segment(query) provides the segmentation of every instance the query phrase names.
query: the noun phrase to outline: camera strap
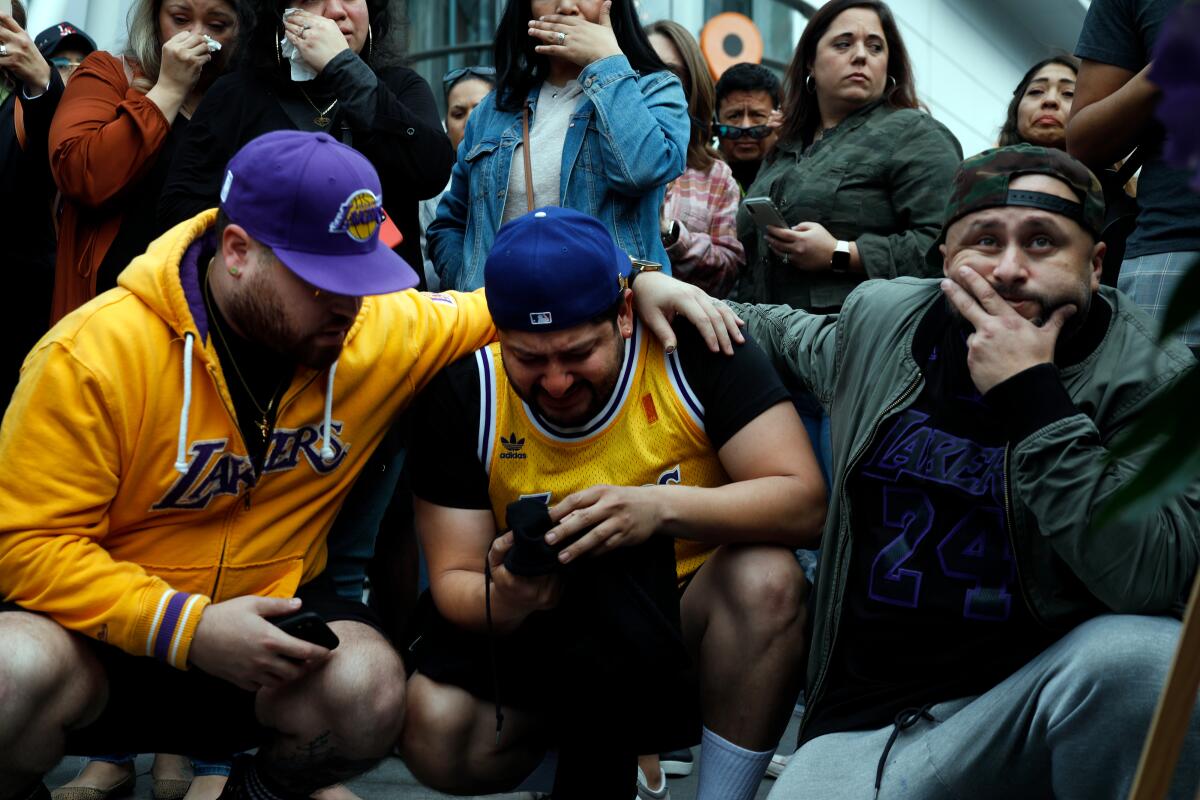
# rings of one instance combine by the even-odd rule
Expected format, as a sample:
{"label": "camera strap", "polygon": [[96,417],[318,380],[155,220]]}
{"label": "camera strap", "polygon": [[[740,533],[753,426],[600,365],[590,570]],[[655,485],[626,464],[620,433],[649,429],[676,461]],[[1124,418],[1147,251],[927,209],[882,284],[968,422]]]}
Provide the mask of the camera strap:
{"label": "camera strap", "polygon": [[485,580],[485,609],[489,651],[489,656],[493,686],[496,720],[496,744],[499,745],[504,716],[502,710],[500,695],[498,665],[495,633],[493,624],[490,594],[490,589],[492,582],[492,574],[490,564],[490,557],[485,556],[484,572]]}

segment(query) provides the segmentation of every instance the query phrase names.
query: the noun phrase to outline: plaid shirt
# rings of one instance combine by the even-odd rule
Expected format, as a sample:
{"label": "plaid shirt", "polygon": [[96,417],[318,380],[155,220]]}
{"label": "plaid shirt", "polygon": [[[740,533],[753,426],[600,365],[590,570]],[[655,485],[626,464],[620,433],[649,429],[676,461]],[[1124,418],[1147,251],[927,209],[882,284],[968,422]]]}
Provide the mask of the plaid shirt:
{"label": "plaid shirt", "polygon": [[741,192],[728,164],[717,159],[706,174],[690,167],[667,187],[663,218],[680,221],[680,238],[667,250],[676,277],[698,286],[715,297],[725,297],[735,282],[738,272],[745,263],[744,248],[737,238],[736,218]]}
{"label": "plaid shirt", "polygon": [[[1187,272],[1200,264],[1200,252],[1165,252],[1124,259],[1118,278],[1117,288],[1126,294],[1148,314],[1161,323],[1164,319],[1171,299]],[[1200,348],[1200,315],[1195,315],[1175,332],[1192,349]]]}

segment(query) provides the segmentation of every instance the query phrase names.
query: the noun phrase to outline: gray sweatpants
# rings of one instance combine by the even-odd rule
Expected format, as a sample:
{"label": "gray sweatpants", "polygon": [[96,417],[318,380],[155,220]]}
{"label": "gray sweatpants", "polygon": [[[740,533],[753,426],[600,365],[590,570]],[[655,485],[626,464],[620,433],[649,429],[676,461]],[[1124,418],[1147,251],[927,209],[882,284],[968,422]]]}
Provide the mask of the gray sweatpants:
{"label": "gray sweatpants", "polygon": [[[1127,798],[1146,734],[1177,643],[1181,623],[1171,618],[1109,615],[1086,621],[985,694],[934,705],[930,711],[934,721],[921,719],[900,733],[888,755],[878,796],[882,800],[983,800],[987,798],[1114,800]],[[799,750],[777,781],[768,799],[869,800],[875,796],[876,770],[893,727],[876,730],[828,734],[811,740]],[[1193,713],[1191,728],[1182,752],[1170,797],[1193,800],[1200,782],[1200,715]]]}

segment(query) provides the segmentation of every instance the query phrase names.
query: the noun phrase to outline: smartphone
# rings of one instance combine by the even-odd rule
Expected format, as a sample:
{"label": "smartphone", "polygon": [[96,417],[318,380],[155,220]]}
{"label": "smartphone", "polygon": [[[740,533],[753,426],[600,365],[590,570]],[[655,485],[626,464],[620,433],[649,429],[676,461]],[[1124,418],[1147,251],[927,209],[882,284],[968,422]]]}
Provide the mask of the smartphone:
{"label": "smartphone", "polygon": [[319,615],[311,611],[300,611],[295,613],[271,618],[269,620],[287,634],[330,650],[336,649],[340,640]]}
{"label": "smartphone", "polygon": [[744,200],[745,208],[757,225],[764,228],[770,226],[790,228],[777,208],[769,197],[749,197]]}
{"label": "smartphone", "polygon": [[13,14],[13,8],[11,0],[0,0],[0,14],[6,15],[11,17]]}

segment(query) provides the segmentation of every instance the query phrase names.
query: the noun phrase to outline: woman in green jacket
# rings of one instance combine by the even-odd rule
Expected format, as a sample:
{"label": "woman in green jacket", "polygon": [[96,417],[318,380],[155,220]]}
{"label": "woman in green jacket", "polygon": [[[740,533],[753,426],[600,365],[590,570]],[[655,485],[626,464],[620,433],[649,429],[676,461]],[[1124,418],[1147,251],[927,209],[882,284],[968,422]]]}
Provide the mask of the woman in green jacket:
{"label": "woman in green jacket", "polygon": [[850,291],[865,279],[928,274],[923,255],[937,234],[954,172],[963,157],[955,136],[918,106],[909,57],[890,9],[880,0],[835,0],[818,9],[801,37],[786,75],[787,93],[779,142],[749,190],[746,197],[770,197],[790,228],[757,226],[743,205],[738,217],[738,233],[747,253],[747,266],[739,286],[738,299],[754,302],[783,303],[817,313],[836,312]]}

